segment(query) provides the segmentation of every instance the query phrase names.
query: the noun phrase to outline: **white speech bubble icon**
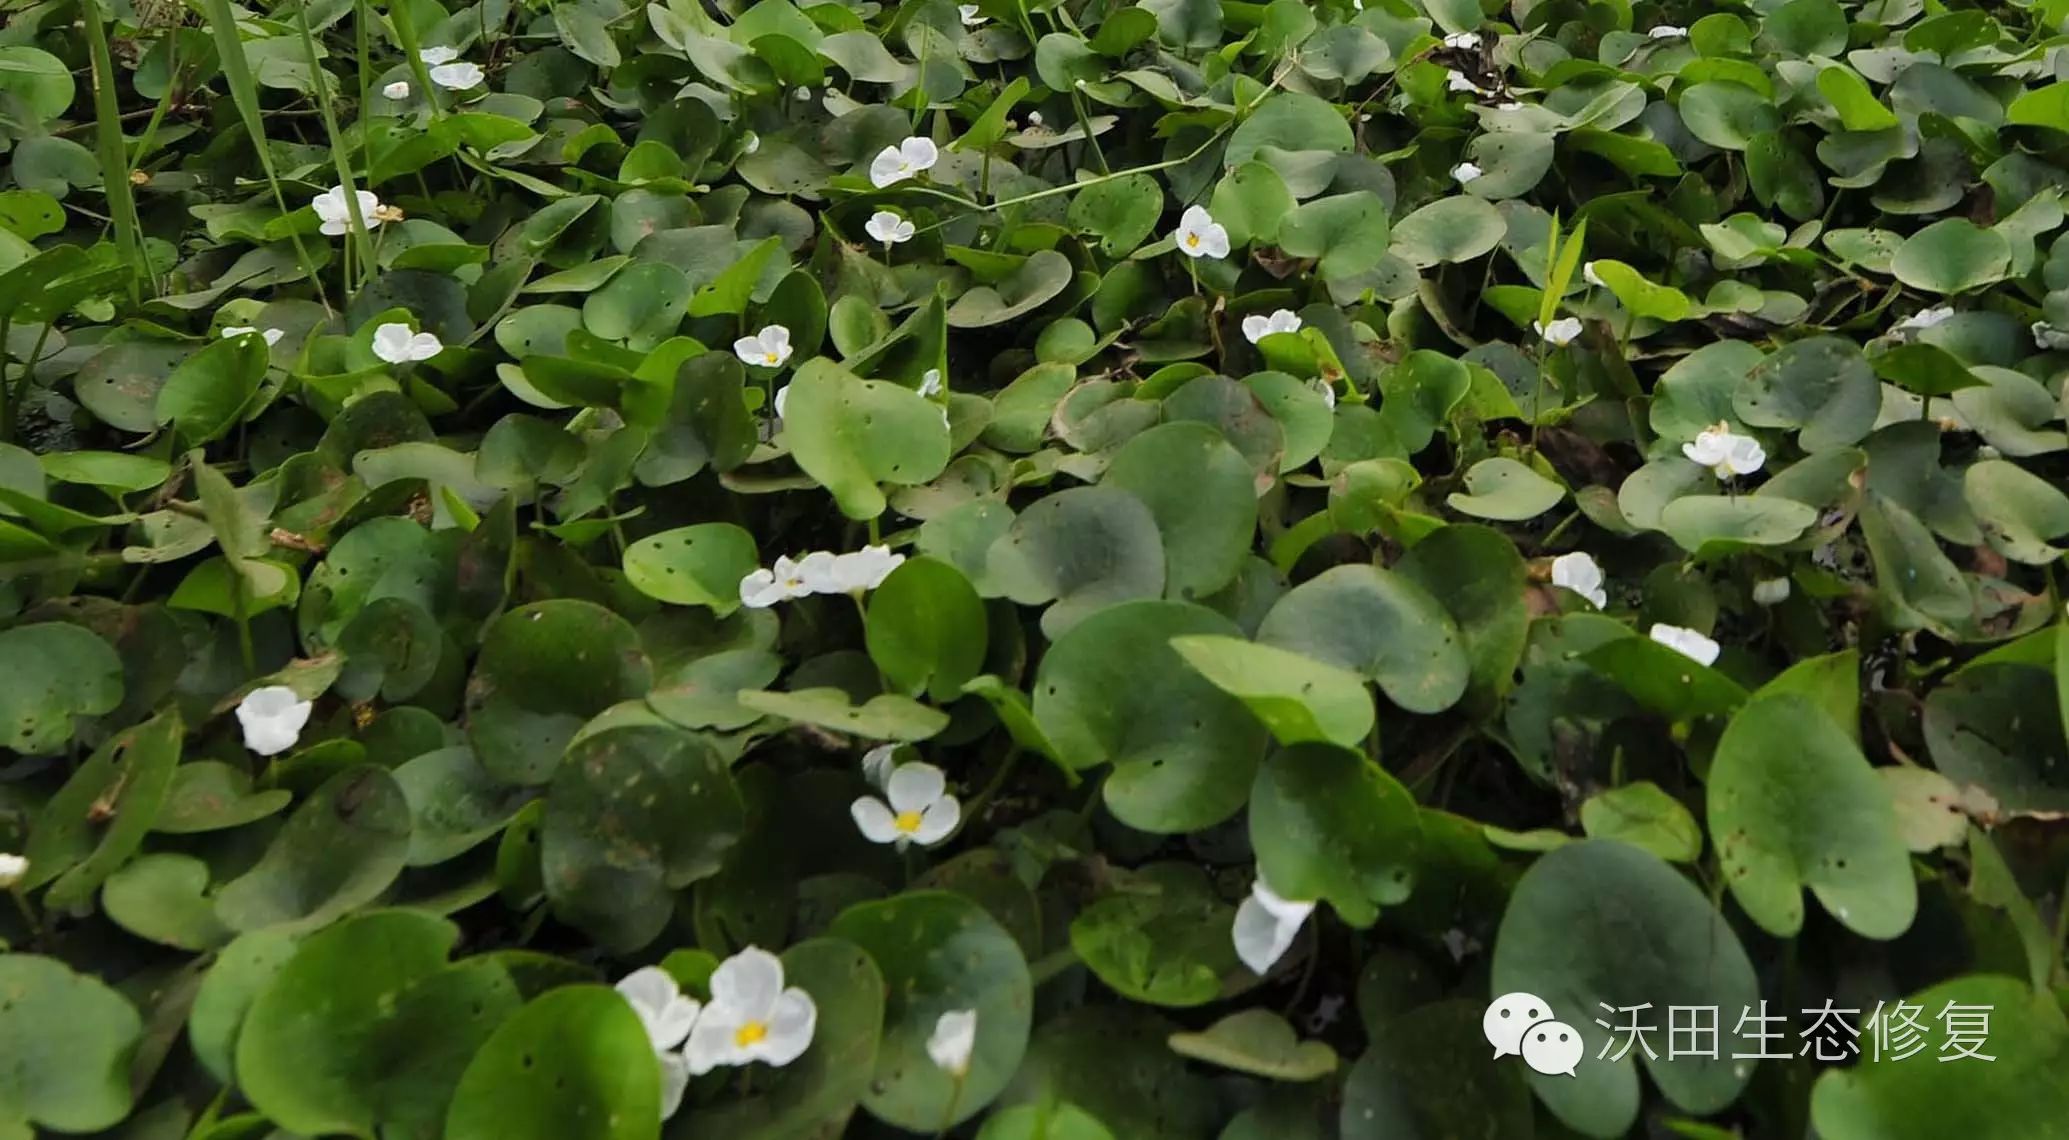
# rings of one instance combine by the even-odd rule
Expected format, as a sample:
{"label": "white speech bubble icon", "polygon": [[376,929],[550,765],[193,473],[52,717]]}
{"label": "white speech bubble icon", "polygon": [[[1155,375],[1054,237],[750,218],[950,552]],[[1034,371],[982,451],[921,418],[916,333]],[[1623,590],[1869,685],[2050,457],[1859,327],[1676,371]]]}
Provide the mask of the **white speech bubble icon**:
{"label": "white speech bubble icon", "polygon": [[1503,995],[1490,1004],[1483,1014],[1483,1036],[1495,1049],[1494,1058],[1519,1054],[1519,1043],[1525,1029],[1552,1016],[1549,1004],[1533,994],[1519,991]]}
{"label": "white speech bubble icon", "polygon": [[1564,1022],[1547,1020],[1527,1027],[1521,1041],[1521,1053],[1527,1064],[1535,1071],[1544,1075],[1565,1075],[1577,1078],[1576,1065],[1584,1055],[1585,1047],[1577,1030]]}

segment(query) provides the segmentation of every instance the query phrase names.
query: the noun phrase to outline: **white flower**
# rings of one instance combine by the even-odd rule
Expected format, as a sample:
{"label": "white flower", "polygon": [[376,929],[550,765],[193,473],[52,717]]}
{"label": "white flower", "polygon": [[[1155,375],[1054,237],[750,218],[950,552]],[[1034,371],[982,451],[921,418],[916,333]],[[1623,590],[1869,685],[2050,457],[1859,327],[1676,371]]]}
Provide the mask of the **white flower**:
{"label": "white flower", "polygon": [[1446,82],[1447,90],[1453,92],[1466,92],[1486,95],[1487,91],[1456,70],[1446,69]]}
{"label": "white flower", "polygon": [[1598,287],[1606,287],[1606,283],[1597,274],[1594,260],[1583,263],[1582,271],[1583,279],[1587,284]]}
{"label": "white flower", "polygon": [[1450,49],[1472,50],[1478,48],[1482,42],[1480,36],[1474,32],[1462,32],[1446,35],[1443,39],[1443,46]]}
{"label": "white flower", "polygon": [[814,592],[809,584],[802,564],[780,555],[776,560],[773,569],[758,569],[742,578],[739,587],[741,604],[749,608],[767,608],[785,600],[806,596]]}
{"label": "white flower", "polygon": [[786,383],[778,390],[773,398],[772,403],[775,414],[779,420],[783,418],[787,402],[790,385]]}
{"label": "white flower", "polygon": [[1027,120],[1030,126],[1038,127],[1042,125],[1043,119],[1038,110],[1029,110]]}
{"label": "white flower", "polygon": [[1582,322],[1577,318],[1569,317],[1554,320],[1548,325],[1533,321],[1532,327],[1544,341],[1555,346],[1563,346],[1569,344],[1580,335],[1583,330]]}
{"label": "white flower", "polygon": [[1779,604],[1790,596],[1792,587],[1790,579],[1785,577],[1756,581],[1751,592],[1752,600],[1757,604],[1763,606],[1771,606]]}
{"label": "white flower", "polygon": [[1251,344],[1257,344],[1267,335],[1296,332],[1303,326],[1299,315],[1287,309],[1278,309],[1268,316],[1256,315],[1246,316],[1241,323],[1242,333]]}
{"label": "white flower", "polygon": [[445,348],[437,335],[427,332],[413,332],[408,325],[396,321],[379,325],[372,338],[372,350],[377,357],[391,364],[401,364],[427,360],[438,355]]}
{"label": "white flower", "polygon": [[[746,364],[772,368],[782,366],[792,355],[791,335],[787,327],[780,325],[763,326],[754,336],[737,338],[733,345],[736,356]],[[780,396],[777,413],[781,415]]]}
{"label": "white flower", "polygon": [[851,814],[863,835],[872,842],[894,844],[902,848],[912,842],[928,847],[947,838],[959,822],[961,809],[957,798],[947,792],[944,772],[931,764],[917,762],[898,765],[885,782],[884,800],[871,796],[858,797],[851,805]]}
{"label": "white flower", "polygon": [[861,760],[864,777],[873,786],[881,790],[885,787],[891,774],[896,768],[895,754],[899,746],[895,743],[886,743],[866,752]]}
{"label": "white flower", "polygon": [[382,95],[391,100],[401,100],[407,98],[411,92],[408,82],[399,80],[385,85],[382,89]]}
{"label": "white flower", "polygon": [[1333,411],[1337,404],[1337,394],[1332,383],[1325,379],[1315,381],[1320,393],[1327,407]]}
{"label": "white flower", "polygon": [[485,80],[485,73],[480,66],[470,62],[447,63],[430,68],[429,75],[434,83],[449,90],[464,91],[481,85]]}
{"label": "white flower", "polygon": [[29,865],[28,860],[22,855],[10,853],[0,853],[0,889],[12,888],[26,875]]}
{"label": "white flower", "polygon": [[945,386],[940,370],[936,369],[929,369],[923,375],[918,390],[919,395],[930,398],[941,393]]}
{"label": "white flower", "polygon": [[244,697],[235,710],[247,749],[261,756],[272,756],[285,751],[295,745],[313,710],[313,702],[301,699],[293,689],[282,685],[270,685],[253,690]]}
{"label": "white flower", "polygon": [[812,97],[811,89],[801,86],[794,90],[794,96],[797,101],[809,101]]}
{"label": "white flower", "polygon": [[928,1055],[939,1068],[959,1080],[967,1075],[974,1049],[978,1014],[972,1009],[947,1011],[937,1019],[936,1025],[926,1044]]}
{"label": "white flower", "polygon": [[1655,642],[1665,645],[1704,666],[1710,666],[1721,652],[1718,643],[1694,630],[1656,622],[1650,629],[1649,637]]}
{"label": "white flower", "polygon": [[[342,186],[336,186],[312,199],[311,205],[321,222],[320,231],[324,235],[335,236],[347,233],[351,225],[350,208]],[[378,196],[369,190],[357,190],[355,196],[361,218],[368,228],[378,228],[383,219],[375,215],[381,206]]]}
{"label": "white flower", "polygon": [[1648,37],[1654,40],[1664,40],[1684,38],[1688,35],[1687,28],[1670,25],[1660,25],[1652,28],[1647,33]]}
{"label": "white flower", "polygon": [[1764,450],[1756,439],[1731,432],[1728,423],[1721,422],[1699,432],[1695,440],[1682,445],[1683,454],[1692,461],[1710,468],[1719,479],[1758,472],[1764,464],[1766,456]]}
{"label": "white flower", "polygon": [[[224,338],[246,335],[261,331],[254,326],[225,326],[219,334]],[[263,339],[269,347],[277,344],[284,336],[284,330],[273,328],[268,328],[263,331]]]}
{"label": "white flower", "polygon": [[1586,598],[1597,610],[1606,607],[1607,597],[1604,587],[1604,575],[1595,560],[1588,553],[1576,551],[1556,557],[1551,564],[1551,580],[1553,585],[1570,590]]}
{"label": "white flower", "polygon": [[458,49],[448,46],[435,46],[420,50],[419,59],[428,66],[436,66],[450,63],[458,58],[459,54]]}
{"label": "white flower", "polygon": [[864,227],[867,234],[887,247],[910,240],[915,235],[915,225],[894,212],[878,210],[871,215]]}
{"label": "white flower", "polygon": [[846,593],[842,583],[840,558],[829,551],[815,551],[807,554],[795,563],[795,571],[807,594]]}
{"label": "white flower", "polygon": [[887,545],[865,546],[858,552],[832,556],[831,575],[831,587],[824,592],[853,593],[876,589],[894,569],[905,561],[905,555],[892,553]]}
{"label": "white flower", "polygon": [[2044,321],[2034,323],[2031,327],[2031,333],[2040,348],[2047,350],[2057,350],[2069,348],[2069,332],[2057,330]]}
{"label": "white flower", "polygon": [[740,151],[743,156],[757,153],[762,143],[757,132],[749,131],[744,135]]}
{"label": "white flower", "polygon": [[962,24],[967,27],[973,27],[983,24],[987,18],[981,14],[979,4],[959,4],[958,8],[959,16]]}
{"label": "white flower", "polygon": [[1271,890],[1260,875],[1253,884],[1252,894],[1238,906],[1232,929],[1232,938],[1239,957],[1247,967],[1260,976],[1265,975],[1291,945],[1302,926],[1315,908],[1316,903],[1287,900]]}
{"label": "white flower", "polygon": [[1450,175],[1461,185],[1469,183],[1483,176],[1484,171],[1474,163],[1468,161],[1459,163],[1450,170]]}
{"label": "white flower", "polygon": [[690,1076],[687,1059],[676,1049],[689,1035],[702,1008],[696,1000],[683,994],[672,976],[657,966],[648,966],[633,972],[620,981],[615,988],[630,1004],[646,1031],[661,1067],[663,1120],[671,1117],[679,1107]]}
{"label": "white flower", "polygon": [[1923,309],[1905,318],[1891,330],[1896,333],[1902,333],[1927,330],[1940,324],[1955,316],[1955,309],[1950,306]]}
{"label": "white flower", "polygon": [[872,184],[881,189],[917,175],[934,167],[938,161],[939,153],[935,143],[927,137],[909,137],[896,146],[886,146],[872,160],[869,173]]}
{"label": "white flower", "polygon": [[816,1025],[816,1006],[810,995],[798,987],[785,988],[782,963],[775,955],[751,945],[721,963],[710,978],[711,998],[692,1029],[685,1051],[690,1072],[699,1076],[721,1066],[743,1066],[759,1060],[777,1068],[796,1060],[810,1046]]}
{"label": "white flower", "polygon": [[1202,257],[1223,258],[1231,251],[1228,236],[1224,227],[1215,222],[1207,210],[1196,205],[1187,208],[1174,235],[1176,246],[1181,253],[1196,259]]}

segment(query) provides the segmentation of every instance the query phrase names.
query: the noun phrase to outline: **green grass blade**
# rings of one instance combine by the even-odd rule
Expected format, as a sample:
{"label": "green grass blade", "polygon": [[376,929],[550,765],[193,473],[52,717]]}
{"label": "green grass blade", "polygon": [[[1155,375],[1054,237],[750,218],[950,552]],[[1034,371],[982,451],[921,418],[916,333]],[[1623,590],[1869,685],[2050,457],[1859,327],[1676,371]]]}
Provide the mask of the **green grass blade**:
{"label": "green grass blade", "polygon": [[[233,99],[257,154],[277,206],[283,214],[290,212],[267,144],[257,86],[244,53],[233,13],[227,0],[201,0],[217,46],[220,65],[231,90]],[[328,311],[330,307],[316,266],[298,235],[290,234],[298,260],[317,291],[319,300]]]}
{"label": "green grass blade", "polygon": [[323,70],[308,23],[306,8],[297,6],[297,26],[316,89],[314,95],[326,132],[334,170],[343,189],[350,220],[347,238],[356,253],[359,281],[347,281],[347,286],[355,291],[371,277],[376,267],[370,227],[360,213],[356,185],[346,158],[346,148],[336,118],[332,96],[325,83],[328,73]]}
{"label": "green grass blade", "polygon": [[157,288],[144,255],[140,221],[136,208],[130,166],[126,155],[115,88],[116,77],[104,23],[106,17],[99,0],[84,0],[81,16],[87,31],[91,58],[99,156],[108,206],[119,250],[134,271],[128,283],[132,305],[140,301],[139,278],[150,282],[153,295]]}

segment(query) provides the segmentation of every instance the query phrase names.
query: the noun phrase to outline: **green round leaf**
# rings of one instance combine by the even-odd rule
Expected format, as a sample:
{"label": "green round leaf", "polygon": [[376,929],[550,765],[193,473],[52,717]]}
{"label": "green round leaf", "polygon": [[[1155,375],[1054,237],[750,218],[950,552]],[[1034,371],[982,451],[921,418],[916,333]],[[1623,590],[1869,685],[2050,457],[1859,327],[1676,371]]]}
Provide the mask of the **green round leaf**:
{"label": "green round leaf", "polygon": [[1313,1081],[1334,1072],[1339,1062],[1334,1050],[1321,1041],[1299,1041],[1292,1026],[1277,1014],[1265,1009],[1249,1009],[1228,1015],[1199,1033],[1174,1033],[1170,1039],[1171,1048],[1181,1055],[1236,1071],[1279,1081]]}
{"label": "green round leaf", "polygon": [[744,805],[723,758],[703,737],[672,727],[636,725],[606,729],[573,743],[547,792],[540,851],[546,891],[559,918],[619,953],[636,950],[654,939],[669,922],[677,890],[717,872],[724,854],[737,841],[745,826]]}
{"label": "green round leaf", "polygon": [[1355,747],[1371,731],[1375,718],[1372,698],[1360,676],[1301,654],[1226,636],[1195,635],[1172,638],[1171,646],[1191,667],[1220,689],[1243,701],[1280,743],[1329,742]]}
{"label": "green round leaf", "polygon": [[1192,1007],[1217,1000],[1224,995],[1225,981],[1241,969],[1229,933],[1235,910],[1215,893],[1212,883],[1199,868],[1181,863],[1156,863],[1122,879],[1116,892],[1089,904],[1072,919],[1069,933],[1072,950],[1103,982],[1131,1000],[1173,1007]]}
{"label": "green round leaf", "polygon": [[864,381],[831,361],[817,358],[805,364],[789,387],[784,420],[785,435],[800,468],[833,495],[844,515],[859,519],[874,518],[885,510],[886,500],[879,484],[918,485],[939,476],[949,460],[949,430],[939,406],[907,387],[884,381]]}
{"label": "green round leaf", "polygon": [[1333,745],[1303,744],[1278,752],[1259,771],[1251,802],[1250,835],[1262,878],[1284,898],[1325,899],[1352,925],[1367,926],[1377,917],[1379,906],[1403,902],[1412,890],[1420,833],[1418,808],[1409,792],[1387,772],[1357,752]]}
{"label": "green round leaf", "polygon": [[320,927],[375,899],[392,883],[405,864],[410,842],[410,811],[400,787],[388,770],[361,764],[337,773],[319,787],[286,821],[253,869],[224,885],[215,899],[218,918],[228,927],[239,932],[283,925],[305,930]]}
{"label": "green round leaf", "polygon": [[1291,590],[1274,605],[1258,630],[1258,640],[1352,671],[1378,683],[1391,700],[1409,711],[1431,713],[1450,707],[1464,693],[1470,666],[1455,621],[1427,591],[1406,577],[1371,566],[1351,565],[1332,568]]}
{"label": "green round leaf", "polygon": [[17,626],[0,632],[0,737],[9,749],[28,755],[43,755],[61,750],[77,733],[76,719],[97,716],[114,710],[123,700],[123,671],[121,657],[103,640],[84,628],[67,623],[52,622]]}
{"label": "green round leaf", "polygon": [[1744,150],[1755,137],[1775,130],[1780,124],[1780,117],[1771,99],[1750,88],[1735,82],[1718,81],[1698,83],[1682,92],[1678,106],[1683,121],[1691,134],[1705,143],[1727,150]]}
{"label": "green round leaf", "polygon": [[1115,768],[1104,784],[1104,799],[1117,818],[1139,829],[1165,834],[1195,830],[1227,819],[1244,804],[1266,732],[1242,704],[1188,668],[1170,642],[1177,636],[1202,634],[1234,636],[1236,629],[1226,618],[1197,606],[1174,602],[1141,601],[1112,606],[1075,625],[1051,646],[1039,668],[1034,688],[1034,717],[1066,766],[1079,770],[1110,762]]}
{"label": "green round leaf", "polygon": [[1025,606],[1054,602],[1042,615],[1042,630],[1057,639],[1102,609],[1131,599],[1154,598],[1164,594],[1165,557],[1155,516],[1140,498],[1114,487],[1083,487],[1061,491],[1042,498],[1012,522],[1010,529],[991,544],[985,562],[987,587]]}
{"label": "green round leaf", "polygon": [[253,1001],[237,1039],[236,1066],[240,1089],[272,1121],[307,1135],[346,1132],[367,1136],[377,1129],[436,1130],[468,1060],[519,1002],[517,990],[502,967],[486,957],[447,965],[459,931],[447,921],[422,912],[397,910],[362,914],[306,939]]}
{"label": "green round leaf", "polygon": [[[1489,989],[1494,995],[1526,992],[1548,1001],[1553,1015],[1581,1033],[1587,1051],[1574,1076],[1525,1074],[1536,1095],[1564,1125],[1587,1136],[1607,1138],[1623,1135],[1639,1115],[1639,1068],[1642,1063],[1666,1100],[1687,1113],[1714,1114],[1736,1100],[1751,1076],[1750,1065],[1729,1058],[1650,1056],[1636,1049],[1613,1061],[1601,1055],[1610,1033],[1595,1022],[1601,1006],[1698,1005],[1737,1010],[1754,1006],[1760,995],[1752,966],[1733,931],[1690,882],[1647,851],[1617,841],[1589,840],[1563,846],[1540,857],[1516,885],[1496,938]],[[1563,948],[1560,954],[1543,953],[1552,944]]]}
{"label": "green round leaf", "polygon": [[603,1140],[654,1140],[660,1134],[660,1073],[648,1035],[628,1001],[603,986],[579,985],[554,989],[532,1000],[501,1023],[466,1064],[445,1115],[443,1135],[450,1140],[564,1140],[573,1135]]}
{"label": "green round leaf", "polygon": [[752,533],[730,523],[707,523],[651,534],[626,548],[623,560],[627,581],[646,596],[677,605],[706,605],[721,615],[733,612],[740,604],[740,582],[760,566],[760,556]]}
{"label": "green round leaf", "polygon": [[1180,600],[1196,600],[1219,591],[1235,578],[1252,546],[1258,510],[1255,480],[1249,463],[1214,429],[1202,423],[1169,423],[1148,429],[1114,451],[1101,484],[1128,491],[1148,507],[1164,543],[1165,596]]}
{"label": "green round leaf", "polygon": [[1891,262],[1890,271],[1904,284],[1929,292],[1947,294],[1962,292],[1995,282],[2006,275],[2011,251],[2006,238],[1998,230],[1981,228],[1965,218],[1943,218],[1907,237]]}
{"label": "green round leaf", "polygon": [[69,1134],[113,1128],[127,1116],[133,1103],[128,1066],[143,1034],[143,1022],[129,1000],[93,977],[77,973],[60,960],[25,953],[0,955],[0,962],[0,1053],[11,1061],[0,1069],[0,1128],[28,1137],[30,1123]]}
{"label": "green round leaf", "polygon": [[1268,146],[1290,151],[1304,150],[1350,152],[1354,144],[1352,131],[1342,112],[1321,98],[1301,92],[1281,91],[1267,96],[1231,134],[1222,161],[1227,167],[1238,167],[1252,158],[1260,148]]}
{"label": "green round leaf", "polygon": [[919,556],[902,562],[869,597],[864,635],[870,655],[892,685],[912,695],[931,693],[933,700],[945,702],[961,695],[964,684],[983,669],[989,633],[982,600],[961,572],[948,563]]}
{"label": "green round leaf", "polygon": [[520,607],[500,616],[483,634],[481,650],[466,692],[468,738],[489,773],[510,783],[539,784],[551,779],[568,742],[586,720],[614,704],[643,695],[651,684],[650,665],[633,628],[616,614],[594,603],[562,598]]}
{"label": "green round leaf", "polygon": [[1455,195],[1424,205],[1400,220],[1391,231],[1391,250],[1418,270],[1439,264],[1469,261],[1491,251],[1508,230],[1496,207],[1480,197]]}
{"label": "green round leaf", "polygon": [[1890,799],[1856,744],[1808,698],[1782,693],[1753,700],[1734,717],[1719,743],[1708,778],[1708,818],[1728,886],[1749,916],[1769,932],[1786,937],[1798,933],[1803,921],[1802,891],[1807,886],[1829,913],[1850,929],[1867,938],[1892,939],[1909,928],[1917,907],[1915,882]]}
{"label": "green round leaf", "polygon": [[[941,891],[910,891],[896,897],[849,908],[834,921],[830,933],[863,948],[881,969],[888,995],[882,1037],[872,1079],[861,1101],[867,1112],[888,1124],[916,1131],[939,1130],[977,1114],[997,1097],[1019,1066],[1028,1041],[1033,987],[1022,953],[1012,937],[973,901]],[[959,1010],[976,1011],[976,1039],[968,1074],[959,1082],[932,1063],[925,1046],[942,1014]]]}
{"label": "green round leaf", "polygon": [[1536,517],[1555,506],[1565,497],[1565,489],[1527,465],[1505,457],[1490,457],[1475,464],[1464,474],[1466,493],[1453,493],[1447,497],[1447,504],[1455,510],[1475,517],[1509,521],[1521,521]]}

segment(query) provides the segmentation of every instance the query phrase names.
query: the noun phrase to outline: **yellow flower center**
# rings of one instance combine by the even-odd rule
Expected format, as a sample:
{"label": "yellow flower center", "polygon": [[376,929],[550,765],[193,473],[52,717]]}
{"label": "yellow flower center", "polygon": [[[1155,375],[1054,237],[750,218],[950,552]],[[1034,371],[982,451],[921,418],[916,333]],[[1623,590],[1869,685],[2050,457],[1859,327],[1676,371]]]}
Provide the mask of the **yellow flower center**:
{"label": "yellow flower center", "polygon": [[913,811],[906,811],[898,814],[894,820],[894,825],[899,831],[909,834],[916,833],[921,824],[921,813]]}
{"label": "yellow flower center", "polygon": [[775,365],[780,362],[779,355],[775,352],[765,352],[765,361],[770,365]]}
{"label": "yellow flower center", "polygon": [[1198,248],[1201,243],[1201,237],[1197,234],[1187,234],[1185,240],[1186,244],[1188,248]]}
{"label": "yellow flower center", "polygon": [[765,1022],[750,1021],[743,1024],[735,1031],[735,1047],[745,1048],[760,1042],[768,1036],[768,1028]]}

